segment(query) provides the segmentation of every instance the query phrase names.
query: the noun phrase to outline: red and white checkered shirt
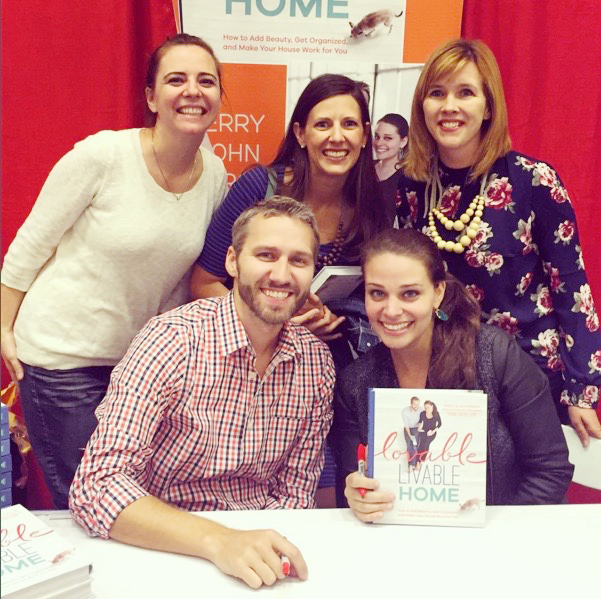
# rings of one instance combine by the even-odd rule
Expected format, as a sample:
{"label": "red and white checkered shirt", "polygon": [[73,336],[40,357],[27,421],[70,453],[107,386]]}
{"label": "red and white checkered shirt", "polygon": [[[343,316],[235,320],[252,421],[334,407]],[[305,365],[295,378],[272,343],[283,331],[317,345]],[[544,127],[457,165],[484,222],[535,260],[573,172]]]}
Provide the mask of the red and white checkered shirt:
{"label": "red and white checkered shirt", "polygon": [[238,318],[231,293],[224,297],[193,302],[150,320],[114,370],[108,392],[96,413],[100,423],[90,440],[71,487],[69,504],[74,517],[89,533],[106,538],[119,512],[140,497],[151,495],[189,511],[212,510],[314,507],[314,494],[323,464],[325,439],[332,420],[331,404],[335,379],[334,366],[327,346],[303,327],[285,322],[276,350],[262,379],[255,370],[255,353]]}

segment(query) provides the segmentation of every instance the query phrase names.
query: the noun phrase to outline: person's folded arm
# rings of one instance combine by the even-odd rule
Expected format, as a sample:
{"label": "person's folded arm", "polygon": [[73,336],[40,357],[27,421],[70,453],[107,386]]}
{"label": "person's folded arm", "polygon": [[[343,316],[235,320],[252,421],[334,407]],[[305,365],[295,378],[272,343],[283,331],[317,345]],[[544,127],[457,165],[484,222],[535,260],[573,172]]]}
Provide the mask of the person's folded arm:
{"label": "person's folded arm", "polygon": [[209,272],[197,264],[193,264],[190,282],[190,296],[194,299],[200,299],[214,297],[225,296],[229,291],[225,285],[225,277],[220,277]]}
{"label": "person's folded arm", "polygon": [[108,538],[110,529],[120,512],[136,500],[149,495],[146,489],[147,467],[153,456],[153,440],[162,420],[165,409],[179,391],[186,371],[187,354],[174,329],[152,318],[134,340],[124,358],[114,369],[106,396],[97,409],[98,425],[88,443],[70,489],[69,505],[74,518],[90,534]]}
{"label": "person's folded arm", "polygon": [[264,584],[269,585],[285,577],[281,564],[281,555],[286,555],[290,560],[293,573],[304,581],[308,575],[307,566],[299,550],[287,539],[274,530],[237,530],[226,527],[211,520],[173,507],[154,497],[148,496],[139,499],[127,506],[117,517],[109,532],[111,538],[120,542],[150,549],[193,556],[209,560],[224,573],[242,580],[252,588],[258,588]]}

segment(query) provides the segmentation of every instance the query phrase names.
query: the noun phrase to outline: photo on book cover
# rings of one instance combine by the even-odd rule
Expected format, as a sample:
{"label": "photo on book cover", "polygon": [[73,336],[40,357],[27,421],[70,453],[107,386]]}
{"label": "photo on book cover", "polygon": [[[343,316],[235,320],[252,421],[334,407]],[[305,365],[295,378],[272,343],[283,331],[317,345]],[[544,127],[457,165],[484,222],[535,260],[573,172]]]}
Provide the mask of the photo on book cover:
{"label": "photo on book cover", "polygon": [[378,389],[369,391],[369,419],[368,468],[369,476],[380,481],[380,490],[393,492],[395,496],[394,508],[378,522],[384,523],[456,526],[483,526],[486,500],[487,398],[483,392],[456,390],[416,389]]}

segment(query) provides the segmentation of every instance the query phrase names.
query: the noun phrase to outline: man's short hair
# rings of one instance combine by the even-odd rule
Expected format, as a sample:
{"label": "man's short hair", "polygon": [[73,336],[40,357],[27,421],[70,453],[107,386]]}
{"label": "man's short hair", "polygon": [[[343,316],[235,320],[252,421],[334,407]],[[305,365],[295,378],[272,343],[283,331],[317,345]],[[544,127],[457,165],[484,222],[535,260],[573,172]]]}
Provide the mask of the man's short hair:
{"label": "man's short hair", "polygon": [[313,256],[316,263],[319,252],[319,233],[315,217],[311,209],[304,203],[286,196],[274,195],[255,204],[241,213],[236,220],[232,229],[232,244],[235,253],[238,257],[247,238],[249,223],[258,215],[268,218],[279,216],[285,216],[299,221],[310,227],[313,235]]}

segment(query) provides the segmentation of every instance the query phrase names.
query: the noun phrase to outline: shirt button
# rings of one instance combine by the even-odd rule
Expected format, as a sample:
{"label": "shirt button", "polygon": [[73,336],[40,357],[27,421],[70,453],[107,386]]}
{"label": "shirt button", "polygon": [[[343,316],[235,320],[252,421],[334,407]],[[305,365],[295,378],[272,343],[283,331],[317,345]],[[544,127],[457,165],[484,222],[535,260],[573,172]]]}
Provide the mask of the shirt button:
{"label": "shirt button", "polygon": [[249,379],[252,380],[256,380],[257,378],[257,373],[255,372],[250,372],[249,375]]}

